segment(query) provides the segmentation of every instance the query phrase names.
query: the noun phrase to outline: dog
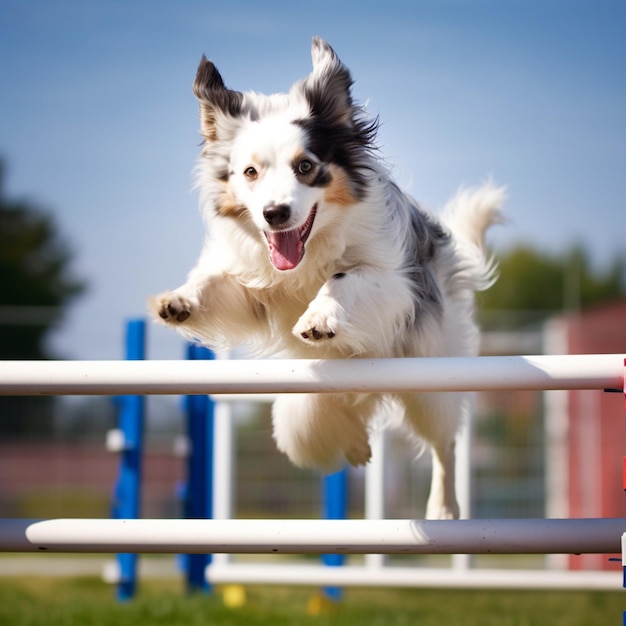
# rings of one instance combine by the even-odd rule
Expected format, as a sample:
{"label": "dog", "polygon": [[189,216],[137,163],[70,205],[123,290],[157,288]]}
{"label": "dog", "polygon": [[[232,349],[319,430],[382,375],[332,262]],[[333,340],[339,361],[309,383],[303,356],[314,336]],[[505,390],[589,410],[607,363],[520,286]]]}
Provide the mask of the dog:
{"label": "dog", "polygon": [[[485,231],[500,219],[505,192],[489,181],[476,188],[460,190],[437,219],[399,189],[380,157],[375,142],[378,120],[371,120],[351,96],[352,76],[330,45],[316,37],[312,44],[313,71],[284,94],[241,93],[227,88],[215,65],[203,55],[192,90],[199,102],[203,146],[196,175],[208,236],[198,261],[183,286],[149,299],[153,318],[189,338],[217,349],[247,344],[260,355],[293,358],[424,357],[476,355],[480,336],[474,317],[474,292],[488,288],[496,279],[496,267],[485,247]],[[384,393],[291,394],[278,397],[272,411],[273,433],[277,446],[295,465],[333,471],[347,462],[358,467],[370,460],[369,434],[376,415],[392,404],[402,410],[402,421],[417,441],[430,443],[433,461],[432,482],[425,513],[428,519],[451,519],[460,517],[455,492],[455,439],[466,412],[467,397],[460,393]]]}

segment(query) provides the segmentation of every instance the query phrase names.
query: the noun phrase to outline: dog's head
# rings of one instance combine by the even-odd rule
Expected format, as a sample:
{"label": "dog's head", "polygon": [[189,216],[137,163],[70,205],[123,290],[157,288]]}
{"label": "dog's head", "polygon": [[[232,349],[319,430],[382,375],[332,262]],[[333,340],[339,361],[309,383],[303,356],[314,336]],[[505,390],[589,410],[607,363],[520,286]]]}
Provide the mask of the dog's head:
{"label": "dog's head", "polygon": [[294,270],[303,258],[307,241],[333,222],[332,212],[360,201],[366,193],[367,174],[377,123],[366,119],[361,108],[353,103],[351,92],[352,79],[349,72],[329,45],[319,38],[314,38],[312,48],[313,69],[310,75],[293,86],[288,94],[265,95],[228,90],[213,63],[203,57],[194,84],[194,92],[200,103],[201,131],[205,141],[201,163],[204,183],[211,187],[211,202],[218,215],[234,218],[253,225],[267,244],[270,260],[277,270]]}

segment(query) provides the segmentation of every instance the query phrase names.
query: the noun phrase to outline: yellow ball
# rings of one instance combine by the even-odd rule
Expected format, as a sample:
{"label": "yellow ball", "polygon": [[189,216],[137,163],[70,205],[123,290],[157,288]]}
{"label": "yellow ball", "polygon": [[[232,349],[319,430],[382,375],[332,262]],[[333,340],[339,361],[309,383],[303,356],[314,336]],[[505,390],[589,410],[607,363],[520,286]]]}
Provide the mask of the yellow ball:
{"label": "yellow ball", "polygon": [[307,614],[312,616],[327,615],[335,612],[337,608],[337,604],[324,595],[320,593],[311,596],[307,604]]}
{"label": "yellow ball", "polygon": [[224,605],[230,608],[240,608],[246,604],[246,593],[244,587],[240,585],[228,585],[223,588],[222,594]]}

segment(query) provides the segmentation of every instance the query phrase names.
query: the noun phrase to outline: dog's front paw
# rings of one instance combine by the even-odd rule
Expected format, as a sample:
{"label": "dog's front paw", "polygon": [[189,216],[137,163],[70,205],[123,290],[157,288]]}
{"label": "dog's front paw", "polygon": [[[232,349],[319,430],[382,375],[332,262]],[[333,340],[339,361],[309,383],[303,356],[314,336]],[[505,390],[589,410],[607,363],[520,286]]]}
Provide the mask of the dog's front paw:
{"label": "dog's front paw", "polygon": [[193,307],[190,301],[175,292],[170,291],[153,298],[150,301],[150,307],[154,315],[161,319],[164,323],[182,323],[187,321],[192,314]]}
{"label": "dog's front paw", "polygon": [[295,336],[309,345],[315,345],[333,339],[336,335],[339,323],[336,317],[322,312],[313,312],[307,311],[297,322],[292,331]]}

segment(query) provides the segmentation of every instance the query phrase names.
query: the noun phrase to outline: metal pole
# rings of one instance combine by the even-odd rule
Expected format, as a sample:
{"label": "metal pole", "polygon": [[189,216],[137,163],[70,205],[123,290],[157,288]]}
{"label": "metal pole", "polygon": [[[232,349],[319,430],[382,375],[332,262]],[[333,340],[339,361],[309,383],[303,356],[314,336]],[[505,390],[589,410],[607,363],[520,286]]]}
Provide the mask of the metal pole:
{"label": "metal pole", "polygon": [[[335,473],[323,477],[323,517],[327,520],[345,520],[347,516],[348,495],[348,472],[346,467]],[[329,567],[339,567],[343,565],[345,561],[345,554],[330,553],[322,555],[322,562]],[[333,601],[339,601],[342,595],[342,591],[340,587],[326,586],[324,590],[325,595]]]}
{"label": "metal pole", "polygon": [[[385,478],[386,456],[386,435],[384,430],[380,430],[371,438],[370,443],[372,450],[372,457],[370,461],[365,467],[365,518],[369,520],[379,520],[385,518]],[[384,554],[377,553],[365,555],[365,566],[375,571],[379,571],[384,567],[386,559]]]}
{"label": "metal pole", "polygon": [[[123,440],[120,451],[119,477],[115,488],[112,518],[140,518],[141,482],[141,468],[145,405],[145,400],[142,396],[130,395],[117,399],[120,405],[119,418],[119,427]],[[120,601],[127,601],[134,597],[137,585],[137,554],[129,553],[121,553],[116,556],[119,572],[119,579],[117,585],[117,596]],[[145,359],[145,334],[146,328],[144,319],[137,319],[128,321],[126,331],[126,359],[133,361]]]}
{"label": "metal pole", "polygon": [[621,354],[590,355],[407,358],[403,359],[269,360],[168,361],[123,362],[113,361],[0,361],[0,394],[9,395],[207,394],[258,393],[425,391],[469,391],[515,389],[623,389],[625,355]]}
{"label": "metal pole", "polygon": [[329,553],[352,554],[384,553],[391,554],[543,554],[562,553],[571,554],[620,553],[622,534],[626,528],[626,518],[605,518],[601,519],[558,519],[450,520],[252,520],[61,519],[41,520],[17,519],[0,519],[0,551],[9,552],[173,553],[209,553],[224,552],[248,554],[320,554]]}
{"label": "metal pole", "polygon": [[[185,518],[207,519],[212,517],[213,501],[213,473],[214,401],[206,395],[190,395],[185,398],[187,418],[187,427],[191,451],[187,457],[187,470],[188,482],[186,491]],[[211,554],[196,553],[187,555],[186,566],[188,591],[210,591],[210,586],[205,576],[205,568],[211,561]],[[215,357],[211,351],[195,344],[189,344],[187,350],[187,358],[191,360],[211,360]]]}
{"label": "metal pole", "polygon": [[[235,486],[235,451],[234,422],[231,417],[231,403],[223,401],[216,401],[214,411],[214,444],[213,448],[214,462],[213,493],[213,519],[227,520],[233,517],[233,502]],[[215,566],[229,566],[231,559],[231,555],[226,553],[219,553],[212,556],[211,563],[205,575]],[[263,401],[267,401],[268,396],[261,396]]]}

